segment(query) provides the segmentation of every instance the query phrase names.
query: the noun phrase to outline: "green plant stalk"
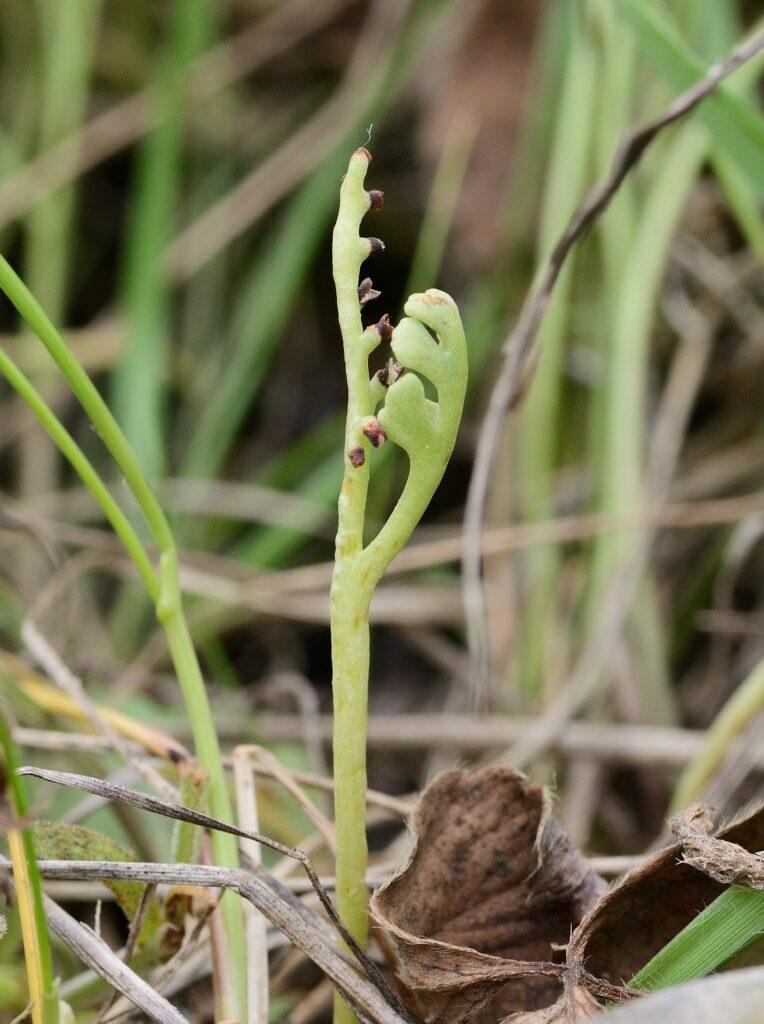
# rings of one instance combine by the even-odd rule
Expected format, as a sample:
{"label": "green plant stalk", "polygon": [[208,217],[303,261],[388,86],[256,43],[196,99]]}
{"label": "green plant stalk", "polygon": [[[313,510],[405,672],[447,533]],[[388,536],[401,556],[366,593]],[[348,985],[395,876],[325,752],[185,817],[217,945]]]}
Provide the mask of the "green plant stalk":
{"label": "green plant stalk", "polygon": [[213,7],[209,0],[174,0],[167,44],[157,85],[160,123],[146,139],[140,151],[133,190],[134,204],[128,226],[122,300],[128,337],[126,352],[113,377],[114,410],[142,464],[150,475],[163,474],[166,463],[164,426],[170,307],[170,287],[162,265],[162,255],[173,230],[182,178],[183,120],[187,102],[187,67],[212,34]]}
{"label": "green plant stalk", "polygon": [[732,885],[699,914],[638,972],[627,987],[650,991],[670,987],[708,974],[741,952],[764,934],[764,893]]}
{"label": "green plant stalk", "polygon": [[[154,92],[159,123],[146,137],[138,152],[127,221],[120,295],[120,304],[126,331],[124,356],[115,365],[111,380],[111,402],[117,418],[150,479],[160,479],[168,470],[166,424],[169,413],[167,403],[171,334],[172,288],[162,259],[175,229],[184,179],[184,117],[189,99],[187,93],[188,67],[213,35],[213,4],[208,0],[173,0],[169,7],[169,23]],[[141,631],[145,628],[149,609],[139,589],[128,583],[122,590],[111,616],[111,630],[118,650],[126,654],[134,649]]]}
{"label": "green plant stalk", "polygon": [[36,417],[59,449],[75,470],[100,506],[136,567],[147,590],[154,600],[159,599],[159,582],[153,565],[143,545],[125,514],[112,497],[108,489],[88,458],[27,377],[16,365],[4,350],[0,349],[0,372]]}
{"label": "green plant stalk", "polygon": [[[570,33],[541,212],[539,256],[543,263],[584,193],[592,146],[592,112],[598,75],[597,64],[580,11],[570,4],[567,11]],[[565,344],[570,328],[570,304],[575,262],[569,260],[559,279],[538,337],[542,353],[535,379],[522,409],[519,454],[524,518],[533,523],[553,517],[555,468],[559,452],[559,422],[564,372]],[[549,617],[558,588],[559,553],[554,545],[541,545],[527,554],[528,590],[520,633],[520,685],[525,696],[537,697],[545,676],[543,660],[548,649]]]}
{"label": "green plant stalk", "polygon": [[[370,472],[370,443],[364,435],[359,439],[358,423],[374,414],[367,361],[379,338],[361,341],[364,334],[357,291],[361,261],[371,252],[359,237],[360,222],[371,202],[362,186],[369,161],[358,152],[351,160],[342,188],[340,210],[333,234],[333,262],[339,322],[344,347],[348,394],[344,452],[361,449],[364,463],[354,468],[347,454],[338,510],[338,528],[330,613],[333,675],[334,726],[335,823],[337,836],[336,889],[339,914],[353,936],[365,946],[368,931],[365,881],[367,853],[365,823],[367,700],[369,664],[369,635],[368,610],[372,591],[368,579],[362,584],[355,563],[363,547],[363,530]],[[335,1021],[355,1019],[345,1004],[335,1001]]]}
{"label": "green plant stalk", "polygon": [[721,709],[706,732],[703,745],[681,774],[672,799],[671,812],[676,813],[701,795],[703,788],[723,762],[735,741],[764,707],[764,660],[761,660],[754,668]]}
{"label": "green plant stalk", "polygon": [[[455,303],[445,294],[434,290],[411,296],[403,308],[407,315],[392,332],[384,319],[374,326],[363,329],[358,292],[360,264],[381,245],[375,240],[359,238],[360,222],[373,203],[363,184],[371,156],[363,148],[352,154],[341,190],[339,211],[333,234],[333,269],[348,388],[344,474],[338,507],[338,527],[330,606],[333,669],[335,816],[337,838],[336,887],[339,914],[356,940],[365,945],[368,930],[366,876],[367,854],[365,824],[367,711],[369,668],[369,606],[374,589],[392,559],[401,550],[425,510],[443,474],[454,445],[463,406],[467,377],[467,347]],[[363,536],[372,444],[378,445],[388,438],[409,454],[409,473],[402,494],[379,534],[364,547]],[[371,352],[392,333],[392,352],[407,371],[401,378],[389,366],[384,381],[377,374],[370,382],[368,363]],[[356,1019],[339,995],[335,1001],[335,1023],[340,1024]],[[427,400],[419,374],[429,379],[437,389],[438,403]],[[384,406],[375,419],[375,410],[384,399]],[[427,327],[439,338],[436,344]]]}
{"label": "green plant stalk", "polygon": [[[32,1009],[32,1024],[59,1024],[59,998],[53,972],[51,949],[44,910],[42,888],[32,838],[28,828],[9,829],[8,840],[14,870],[16,891],[22,928],[24,951]],[[9,794],[14,817],[21,820],[28,814],[29,808],[22,779],[16,773],[20,763],[5,716],[0,708],[0,745],[5,772],[4,782]]]}
{"label": "green plant stalk", "polygon": [[[4,258],[0,256],[0,287],[52,356],[120,469],[141,510],[159,549],[158,585],[148,590],[156,604],[157,617],[164,629],[186,709],[200,763],[210,780],[210,805],[213,816],[232,823],[233,815],[213,719],[198,661],[183,610],[175,542],[167,520],[126,438],[97,390],[38,303]],[[128,554],[139,559],[136,564],[148,588],[151,578],[138,549],[140,543],[131,528],[115,516],[115,503],[103,504],[104,492],[96,484],[97,473],[80,452],[74,467],[101,505],[111,522],[120,522],[118,537],[129,540]],[[243,945],[243,923],[241,909],[234,894],[226,894],[221,904],[233,964],[238,962]],[[44,414],[46,426],[56,442],[66,441],[66,431],[39,395],[34,394],[31,384],[16,369],[16,380],[36,402],[32,409],[37,415]],[[238,849],[234,837],[215,832],[212,839],[215,859],[222,866],[238,866]],[[240,989],[239,998],[244,999],[244,979],[243,970],[235,972]],[[69,437],[65,455],[76,455],[74,441]],[[6,355],[2,366],[10,369]]]}

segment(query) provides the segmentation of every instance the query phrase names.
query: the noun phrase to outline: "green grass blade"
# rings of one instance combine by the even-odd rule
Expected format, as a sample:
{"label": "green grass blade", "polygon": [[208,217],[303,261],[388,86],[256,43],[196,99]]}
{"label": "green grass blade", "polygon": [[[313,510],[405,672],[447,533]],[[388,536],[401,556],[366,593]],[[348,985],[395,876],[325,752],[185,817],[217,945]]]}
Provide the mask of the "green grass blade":
{"label": "green grass blade", "polygon": [[650,991],[670,987],[692,979],[707,975],[744,950],[764,934],[764,892],[732,886],[720,895],[641,969],[629,983],[629,987]]}
{"label": "green grass blade", "polygon": [[[572,21],[566,64],[558,100],[557,119],[543,197],[539,250],[543,262],[584,194],[592,160],[593,114],[599,68],[581,13],[571,6],[568,13]],[[559,451],[559,421],[563,392],[565,349],[570,323],[570,305],[576,260],[572,256],[560,276],[537,340],[542,353],[533,384],[523,405],[519,449],[524,519],[532,522],[548,519],[554,514],[554,480]],[[535,695],[542,681],[544,653],[549,650],[547,634],[559,560],[558,550],[552,545],[541,545],[527,555],[528,589],[522,632],[520,676],[524,692]]]}
{"label": "green grass blade", "polygon": [[220,378],[216,381],[198,425],[189,440],[181,472],[188,476],[211,477],[220,469],[232,441],[263,381],[280,342],[284,326],[301,291],[320,237],[332,214],[340,163],[334,157],[317,172],[292,201],[278,235],[269,247],[266,259],[260,254],[249,280],[244,284],[232,324],[233,352]]}
{"label": "green grass blade", "polygon": [[[84,113],[100,8],[100,0],[81,0],[75,4],[56,4],[38,3],[43,65],[41,79],[38,149],[45,150],[63,135],[75,130],[81,122]],[[54,321],[62,320],[67,279],[72,264],[69,240],[74,209],[75,189],[71,187],[49,194],[27,217],[26,269],[25,278]]]}
{"label": "green grass blade", "polygon": [[425,289],[431,281],[436,280],[443,258],[449,233],[452,226],[461,189],[476,139],[478,125],[466,124],[458,118],[452,125],[446,138],[432,187],[428,204],[418,237],[404,294],[408,295]]}
{"label": "green grass blade", "polygon": [[[83,0],[75,4],[59,4],[37,3],[41,61],[38,151],[44,151],[59,138],[76,130],[81,123],[85,110],[101,5],[100,0]],[[77,189],[72,186],[49,193],[27,216],[25,224],[25,278],[55,322],[65,321],[70,276],[75,261],[72,257],[74,242],[72,235]],[[57,453],[37,429],[25,433],[19,448],[19,478],[22,498],[53,490],[57,482]]]}
{"label": "green grass blade", "polygon": [[[722,83],[697,109],[693,116],[703,123],[713,137],[715,144],[721,146],[746,174],[759,193],[764,189],[764,118],[749,101],[735,93],[734,88],[728,83]],[[666,13],[660,10],[649,0],[622,0],[619,9],[633,27],[642,52],[673,89],[680,92],[692,86],[707,70],[707,65],[684,40]]]}
{"label": "green grass blade", "polygon": [[[693,125],[686,125],[673,140],[663,159],[640,213],[638,233],[632,241],[616,304],[605,387],[607,405],[604,441],[600,506],[602,512],[615,512],[638,504],[641,494],[647,352],[655,308],[670,248],[683,209],[707,151],[706,136]],[[613,534],[598,539],[593,584],[594,592],[598,592],[624,545],[624,535]]]}
{"label": "green grass blade", "polygon": [[186,104],[185,91],[188,65],[211,35],[212,7],[208,0],[176,0],[166,56],[159,83],[160,124],[147,138],[140,153],[132,194],[134,203],[128,226],[122,298],[127,334],[126,354],[116,369],[113,381],[113,404],[117,417],[147,474],[156,477],[164,474],[166,466],[164,417],[169,344],[170,292],[160,260],[174,228],[182,175],[183,117]]}

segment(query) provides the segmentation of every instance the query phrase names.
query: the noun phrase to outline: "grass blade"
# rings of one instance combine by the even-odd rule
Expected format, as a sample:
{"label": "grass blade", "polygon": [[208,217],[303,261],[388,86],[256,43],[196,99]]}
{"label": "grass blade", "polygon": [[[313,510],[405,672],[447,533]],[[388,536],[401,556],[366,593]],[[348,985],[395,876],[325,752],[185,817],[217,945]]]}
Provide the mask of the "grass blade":
{"label": "grass blade", "polygon": [[[10,827],[7,835],[14,871],[14,879],[20,915],[33,1024],[59,1024],[59,1001],[53,974],[52,959],[43,903],[42,890],[32,838],[28,828]],[[0,708],[0,749],[5,777],[0,781],[7,790],[5,797],[10,803],[13,818],[23,821],[29,810],[24,785],[17,773],[20,762],[5,716]]]}
{"label": "grass blade", "polygon": [[[760,194],[764,186],[764,118],[749,101],[735,93],[731,86],[721,83],[710,96],[697,108],[695,116],[705,125],[715,140],[749,177],[752,184]],[[673,89],[680,91],[688,88],[707,71],[706,64],[686,43],[667,15],[659,10],[650,0],[623,0],[619,9],[633,27],[644,54]]]}
{"label": "grass blade", "polygon": [[764,934],[764,893],[732,885],[698,915],[642,969],[629,983],[629,987],[647,990],[666,988],[710,973],[741,952]]}
{"label": "grass blade", "polygon": [[185,85],[189,63],[201,50],[211,31],[212,8],[207,0],[176,0],[165,63],[160,80],[161,121],[141,150],[134,186],[134,207],[128,227],[122,301],[128,332],[127,352],[115,372],[113,390],[115,412],[144,469],[151,476],[163,475],[166,467],[164,416],[169,336],[170,292],[160,259],[173,231],[182,174],[183,116],[186,102]]}

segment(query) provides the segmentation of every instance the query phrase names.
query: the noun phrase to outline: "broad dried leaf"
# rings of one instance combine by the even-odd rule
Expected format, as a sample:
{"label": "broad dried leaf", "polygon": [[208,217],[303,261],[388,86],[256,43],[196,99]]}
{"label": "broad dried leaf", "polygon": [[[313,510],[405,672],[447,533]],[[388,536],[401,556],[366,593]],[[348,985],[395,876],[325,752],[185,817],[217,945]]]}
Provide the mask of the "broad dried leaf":
{"label": "broad dried leaf", "polygon": [[549,793],[507,766],[493,766],[471,774],[454,771],[441,775],[425,791],[412,820],[414,843],[406,866],[372,898],[372,915],[377,925],[385,931],[395,950],[401,982],[414,994],[426,1019],[443,1024],[460,1024],[491,1005],[481,1020],[496,1021],[512,1012],[548,1008],[559,995],[564,966],[555,960],[555,947],[567,942],[572,928],[605,888],[552,819]]}
{"label": "broad dried leaf", "polygon": [[[568,946],[567,961],[571,968],[584,964],[588,973],[615,985],[627,982],[672,938],[724,890],[726,886],[704,872],[717,873],[713,860],[712,843],[705,847],[704,871],[683,860],[682,843],[676,843],[658,852],[616,884],[596,907],[590,911],[575,931]],[[729,853],[728,843],[737,844],[744,852],[764,849],[764,807],[747,817],[719,832],[717,837],[727,842],[716,846],[724,857]]]}

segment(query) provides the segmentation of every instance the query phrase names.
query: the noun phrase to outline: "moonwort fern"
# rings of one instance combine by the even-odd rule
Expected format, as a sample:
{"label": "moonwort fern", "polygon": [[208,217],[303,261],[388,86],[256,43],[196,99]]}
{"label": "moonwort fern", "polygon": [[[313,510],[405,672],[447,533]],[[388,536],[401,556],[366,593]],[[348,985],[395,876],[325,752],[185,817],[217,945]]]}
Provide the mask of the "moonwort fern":
{"label": "moonwort fern", "polygon": [[[382,206],[382,192],[363,188],[371,156],[363,147],[353,153],[341,188],[339,212],[333,235],[333,269],[348,388],[345,440],[345,470],[339,502],[334,576],[331,591],[331,620],[334,714],[334,762],[337,851],[336,871],[338,911],[349,930],[362,945],[367,939],[366,842],[365,824],[367,711],[369,667],[369,609],[373,592],[388,565],[410,537],[440,482],[453,449],[462,412],[467,382],[467,349],[457,305],[446,293],[433,289],[411,296],[404,306],[405,318],[393,329],[386,316],[364,329],[361,308],[378,295],[368,277],[359,284],[361,263],[385,248],[378,239],[360,237],[360,223],[367,212]],[[407,482],[391,514],[374,539],[364,546],[364,524],[372,450],[389,440],[402,448],[409,457]],[[369,356],[382,342],[390,342],[393,354],[386,367],[369,377]],[[338,998],[335,1004],[335,1023],[353,1021],[352,1011]],[[437,400],[427,399],[422,378],[428,379],[437,391]]]}

